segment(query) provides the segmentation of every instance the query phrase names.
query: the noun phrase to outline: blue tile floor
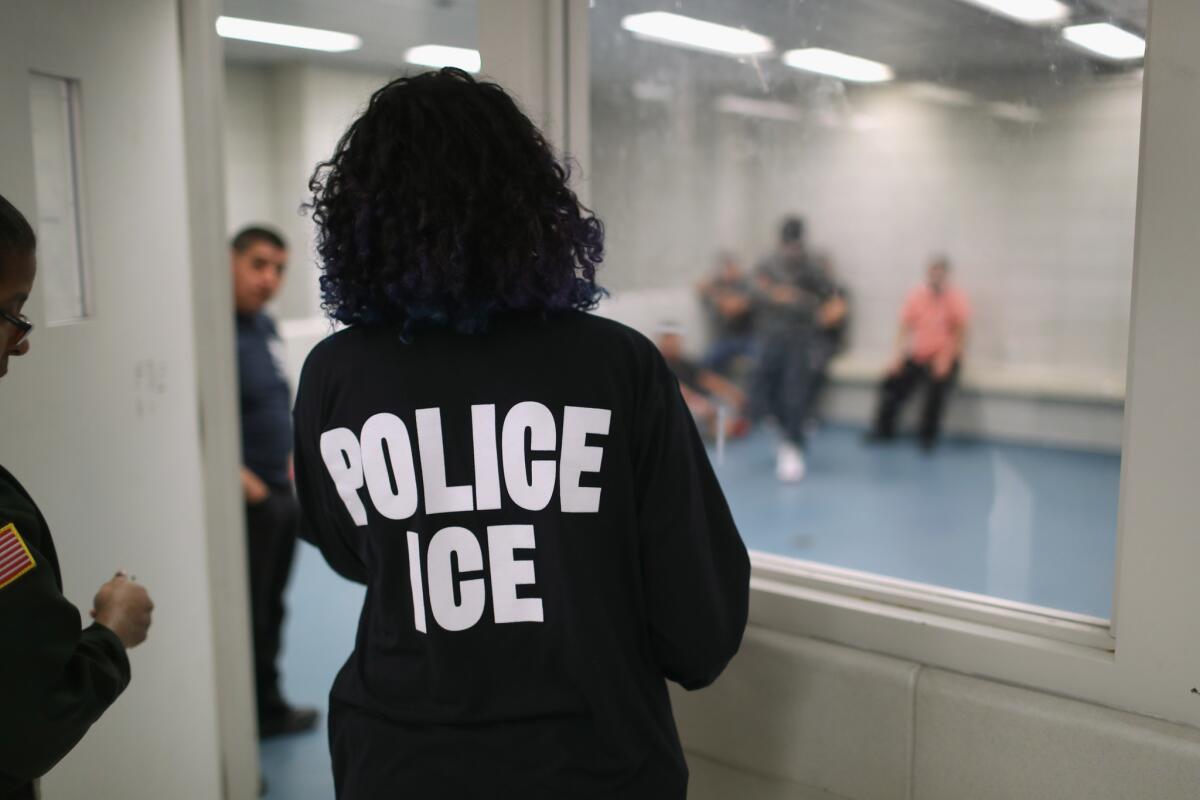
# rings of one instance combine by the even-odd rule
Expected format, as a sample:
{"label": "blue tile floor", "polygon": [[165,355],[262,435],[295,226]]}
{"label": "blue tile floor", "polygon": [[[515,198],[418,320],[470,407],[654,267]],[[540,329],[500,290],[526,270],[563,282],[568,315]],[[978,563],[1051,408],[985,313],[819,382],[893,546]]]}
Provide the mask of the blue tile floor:
{"label": "blue tile floor", "polygon": [[294,566],[287,598],[288,617],[285,625],[282,669],[284,694],[293,704],[320,708],[322,715],[321,725],[313,732],[268,740],[261,743],[260,758],[267,789],[266,797],[276,800],[332,800],[334,793],[325,723],[329,689],[337,672],[353,649],[358,616],[366,589],[341,578],[329,568],[318,551],[310,545],[302,543]]}
{"label": "blue tile floor", "polygon": [[[1114,564],[1120,460],[1117,455],[966,440],[949,440],[929,456],[905,440],[885,447],[864,445],[857,431],[832,426],[815,434],[808,449],[808,477],[800,485],[784,486],[774,480],[774,440],[767,430],[728,445],[716,468],[746,543],[753,549],[1101,617],[1110,615]],[[284,663],[284,689],[294,703],[325,708],[332,679],[351,649],[364,590],[337,577],[311,546],[301,545],[289,591]],[[262,743],[262,766],[270,798],[285,800],[328,800],[334,796],[324,727],[312,733]]]}
{"label": "blue tile floor", "polygon": [[863,444],[860,431],[832,426],[817,433],[807,449],[808,475],[799,485],[781,485],[773,479],[774,438],[766,431],[727,446],[717,471],[744,539],[752,549],[1105,618],[1110,615],[1115,556],[1120,459],[1117,455],[959,439],[946,440],[933,454],[924,454],[909,440],[882,446]]}

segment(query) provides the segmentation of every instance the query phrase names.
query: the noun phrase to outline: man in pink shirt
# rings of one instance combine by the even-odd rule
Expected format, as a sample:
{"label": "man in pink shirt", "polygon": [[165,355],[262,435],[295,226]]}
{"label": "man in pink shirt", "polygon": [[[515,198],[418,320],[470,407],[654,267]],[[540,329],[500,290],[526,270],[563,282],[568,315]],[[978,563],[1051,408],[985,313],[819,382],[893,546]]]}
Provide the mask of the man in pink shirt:
{"label": "man in pink shirt", "polygon": [[879,407],[869,440],[884,441],[894,438],[896,421],[906,400],[920,384],[926,384],[925,401],[919,435],[922,447],[929,450],[936,444],[946,395],[958,372],[970,313],[966,295],[948,282],[949,264],[946,258],[938,257],[930,264],[926,283],[910,292],[903,308],[895,358],[881,387]]}

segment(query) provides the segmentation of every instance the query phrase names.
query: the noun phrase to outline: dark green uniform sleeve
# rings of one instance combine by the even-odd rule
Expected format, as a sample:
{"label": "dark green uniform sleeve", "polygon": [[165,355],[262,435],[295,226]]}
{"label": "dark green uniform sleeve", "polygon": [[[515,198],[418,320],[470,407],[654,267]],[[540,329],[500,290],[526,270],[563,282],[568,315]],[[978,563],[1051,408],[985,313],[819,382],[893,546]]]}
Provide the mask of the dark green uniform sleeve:
{"label": "dark green uniform sleeve", "polygon": [[0,529],[12,521],[37,565],[0,590],[0,681],[4,710],[0,718],[0,798],[9,796],[45,773],[67,754],[127,686],[131,670],[124,646],[113,632],[98,624],[82,629],[79,612],[61,593],[53,549],[36,508],[13,507],[5,502],[15,497],[11,491],[0,496]]}

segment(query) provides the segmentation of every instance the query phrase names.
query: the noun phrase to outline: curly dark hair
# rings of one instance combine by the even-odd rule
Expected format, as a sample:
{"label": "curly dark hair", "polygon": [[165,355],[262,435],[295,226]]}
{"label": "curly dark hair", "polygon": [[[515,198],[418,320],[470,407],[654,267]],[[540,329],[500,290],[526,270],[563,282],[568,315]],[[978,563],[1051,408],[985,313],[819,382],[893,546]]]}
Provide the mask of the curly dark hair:
{"label": "curly dark hair", "polygon": [[318,165],[308,185],[314,196],[308,205],[318,229],[317,250],[322,264],[321,289],[325,313],[344,324],[401,323],[405,335],[423,327],[446,327],[462,333],[484,332],[493,315],[507,311],[591,310],[605,293],[594,280],[603,255],[603,225],[569,188],[570,166],[560,162],[543,135],[499,84],[477,80],[462,70],[448,68],[393,80],[374,93],[365,112],[349,126],[329,160]]}

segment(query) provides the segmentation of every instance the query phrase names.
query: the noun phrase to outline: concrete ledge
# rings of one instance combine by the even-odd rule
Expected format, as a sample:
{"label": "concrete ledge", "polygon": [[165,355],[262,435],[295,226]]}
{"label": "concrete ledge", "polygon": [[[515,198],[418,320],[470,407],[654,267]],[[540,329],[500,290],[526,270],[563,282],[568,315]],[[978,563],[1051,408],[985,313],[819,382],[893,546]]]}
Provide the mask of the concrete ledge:
{"label": "concrete ledge", "polygon": [[[1011,394],[991,394],[959,388],[951,393],[946,409],[944,429],[947,434],[974,438],[1111,453],[1119,453],[1122,445],[1124,426],[1124,404],[1119,402],[1049,398]],[[834,380],[828,387],[822,399],[822,417],[827,421],[867,428],[872,422],[878,400],[877,382],[846,382]],[[901,420],[901,431],[916,429],[921,399],[916,396],[908,405]]]}
{"label": "concrete ledge", "polygon": [[[975,359],[968,362],[959,382],[961,390],[986,394],[1068,401],[1122,404],[1125,397],[1125,374],[1107,371],[1069,367],[1023,366]],[[702,353],[707,343],[708,331],[706,316],[691,287],[664,287],[620,292],[602,302],[595,313],[622,322],[652,337],[657,324],[670,319],[681,327],[689,352]],[[830,369],[834,380],[846,383],[879,383],[887,364],[885,359],[859,353],[849,353],[835,360]]]}
{"label": "concrete ledge", "polygon": [[[1027,367],[971,361],[964,369],[957,386],[958,391],[991,395],[1123,406],[1125,398],[1125,375],[1103,371],[1063,368]],[[848,355],[837,359],[831,364],[830,373],[832,380],[847,384],[866,384],[878,386],[888,365],[885,359]]]}
{"label": "concrete ledge", "polygon": [[1193,800],[1200,795],[1200,731],[1102,707],[929,668],[922,672],[916,692],[916,745],[912,797],[916,800],[1007,800],[1011,798],[1054,798],[1058,800],[1125,800],[1129,798],[1153,798],[1157,800]]}
{"label": "concrete ledge", "polygon": [[862,651],[751,626],[742,649],[724,675],[710,688],[693,694],[672,689],[678,724],[692,771],[692,798],[781,798],[945,800],[1010,800],[1014,798],[1044,798],[1048,800],[1193,800],[1200,795],[1200,730],[1192,728]]}
{"label": "concrete ledge", "polygon": [[685,749],[736,769],[861,800],[906,800],[911,756],[912,696],[917,666],[901,660],[750,627],[739,654],[714,687],[690,694],[674,688],[672,699]]}
{"label": "concrete ledge", "polygon": [[690,774],[688,800],[730,800],[736,798],[743,800],[849,800],[842,796],[782,779],[759,775],[741,770],[694,753],[686,753]]}
{"label": "concrete ledge", "polygon": [[[947,407],[946,430],[951,434],[1108,452],[1118,452],[1122,444],[1125,389],[1125,375],[1095,370],[1009,365],[972,360],[968,362]],[[707,336],[706,320],[690,286],[626,291],[604,301],[596,313],[620,321],[651,336],[661,320],[672,320],[681,327],[687,347],[693,355],[702,352]],[[830,386],[824,397],[824,416],[831,421],[864,426],[870,423],[875,408],[877,387],[887,366],[884,359],[850,352],[832,363]],[[915,402],[908,412],[915,414]]]}

